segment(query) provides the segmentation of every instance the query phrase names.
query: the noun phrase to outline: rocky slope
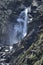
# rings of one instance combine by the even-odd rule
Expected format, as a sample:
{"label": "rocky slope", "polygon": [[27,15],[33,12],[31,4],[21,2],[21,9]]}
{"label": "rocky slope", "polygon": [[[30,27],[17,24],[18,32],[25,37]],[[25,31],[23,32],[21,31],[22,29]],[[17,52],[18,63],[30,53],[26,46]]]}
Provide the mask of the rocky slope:
{"label": "rocky slope", "polygon": [[[27,0],[0,0],[0,46],[2,45],[2,48],[0,47],[0,58],[3,58],[4,56],[5,60],[1,61],[0,62],[1,65],[5,64],[4,65],[10,64],[8,65],[43,65],[43,0],[32,0],[34,1],[30,0],[31,1]],[[28,24],[28,33],[26,37],[21,40],[21,42],[19,42],[13,45],[13,49],[11,50],[10,51],[8,44],[9,46],[9,36],[10,32],[9,34],[10,30],[12,32],[10,29],[14,28],[12,27],[14,24],[15,23],[14,20],[16,20],[17,17],[21,11],[22,9],[23,11],[25,5],[27,7],[31,6],[31,13],[28,14],[32,14],[31,15],[33,19],[32,22]],[[8,49],[7,50],[7,51],[4,50]],[[4,55],[3,53],[4,51]]]}
{"label": "rocky slope", "polygon": [[[26,39],[25,37],[21,43],[20,48],[15,54],[14,52],[13,58],[14,56],[13,60],[10,61],[15,65],[43,65],[43,25],[42,24],[43,22],[41,20],[43,19],[40,19],[40,21],[34,21],[37,22],[41,23],[38,27],[37,29],[39,30],[34,29],[36,30],[35,31],[33,30],[32,29],[31,33],[29,33],[26,37]],[[28,46],[31,45],[30,47]],[[41,18],[42,18],[42,17],[41,16]],[[38,25],[38,24],[37,23],[37,25]],[[33,39],[33,37],[34,37],[34,38]],[[28,41],[29,41],[29,42],[28,43]]]}

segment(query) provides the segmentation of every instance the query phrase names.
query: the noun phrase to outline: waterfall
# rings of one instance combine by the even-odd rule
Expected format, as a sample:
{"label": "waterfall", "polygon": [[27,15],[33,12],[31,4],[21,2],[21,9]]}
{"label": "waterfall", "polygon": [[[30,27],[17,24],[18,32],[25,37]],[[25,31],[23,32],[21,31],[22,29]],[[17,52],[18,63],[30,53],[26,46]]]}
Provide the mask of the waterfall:
{"label": "waterfall", "polygon": [[[27,33],[27,24],[28,12],[28,8],[25,9],[25,10],[21,12],[17,20],[19,23],[20,25],[22,22],[23,26],[21,24],[20,28],[22,26],[23,27],[22,30],[22,37],[25,37]],[[19,30],[20,30],[20,29],[19,28]]]}
{"label": "waterfall", "polygon": [[23,39],[27,34],[27,30],[28,18],[28,11],[30,11],[30,9],[28,8],[26,8],[22,11],[21,12],[18,17],[17,20],[17,22],[14,26],[14,28],[12,36],[10,39],[11,44],[17,43],[18,42],[22,40],[20,39]]}

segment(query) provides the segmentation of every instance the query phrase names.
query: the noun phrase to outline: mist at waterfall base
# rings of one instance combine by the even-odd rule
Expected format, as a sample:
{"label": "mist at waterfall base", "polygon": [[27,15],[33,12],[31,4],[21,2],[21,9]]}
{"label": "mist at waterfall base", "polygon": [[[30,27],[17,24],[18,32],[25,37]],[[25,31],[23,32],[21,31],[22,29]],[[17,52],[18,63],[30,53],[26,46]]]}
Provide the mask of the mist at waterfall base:
{"label": "mist at waterfall base", "polygon": [[21,41],[27,34],[27,29],[28,17],[28,8],[24,8],[26,9],[22,11],[21,12],[18,17],[17,20],[17,22],[14,26],[13,34],[10,36],[10,44],[15,44]]}

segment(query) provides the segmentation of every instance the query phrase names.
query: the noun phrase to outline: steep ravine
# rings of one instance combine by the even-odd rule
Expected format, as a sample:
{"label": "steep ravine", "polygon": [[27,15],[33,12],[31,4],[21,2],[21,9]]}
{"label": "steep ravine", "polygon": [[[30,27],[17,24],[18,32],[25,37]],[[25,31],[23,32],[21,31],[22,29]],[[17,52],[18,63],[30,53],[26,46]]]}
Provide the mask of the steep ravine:
{"label": "steep ravine", "polygon": [[[17,51],[16,54],[14,53],[12,58],[10,62],[11,62],[15,65],[43,65],[43,26],[42,22],[43,24],[42,19],[39,20],[41,21],[37,20],[38,21],[35,20],[34,22],[39,22],[35,24],[37,24],[36,28],[38,26],[37,30],[35,27],[35,29],[31,29],[33,30],[21,41],[20,47]],[[38,25],[38,23],[39,23],[39,24]],[[30,23],[30,25],[31,25],[31,24]],[[35,30],[35,31],[34,32],[34,30]],[[28,41],[29,41],[29,42],[28,43]]]}
{"label": "steep ravine", "polygon": [[[43,65],[43,0],[0,0],[0,65]],[[28,19],[25,21],[24,22],[28,21],[26,22],[28,22],[27,29],[27,35],[21,39],[21,41],[18,41],[20,42],[14,44],[14,41],[15,43],[14,36],[15,34],[13,33],[17,30],[14,31],[14,27],[17,22],[17,20],[19,16],[19,14],[25,10],[25,8],[29,8],[29,11],[27,15],[28,15]],[[20,26],[20,30],[18,31],[21,31],[21,24]],[[21,17],[22,19],[23,17],[23,13]],[[19,26],[18,26],[17,25],[18,29],[19,29]],[[19,20],[21,20],[20,18]],[[15,38],[16,39],[18,37]],[[18,39],[20,40],[20,38]],[[19,25],[19,22],[18,24]],[[25,29],[25,26],[24,27]],[[11,45],[12,44],[14,45]]]}

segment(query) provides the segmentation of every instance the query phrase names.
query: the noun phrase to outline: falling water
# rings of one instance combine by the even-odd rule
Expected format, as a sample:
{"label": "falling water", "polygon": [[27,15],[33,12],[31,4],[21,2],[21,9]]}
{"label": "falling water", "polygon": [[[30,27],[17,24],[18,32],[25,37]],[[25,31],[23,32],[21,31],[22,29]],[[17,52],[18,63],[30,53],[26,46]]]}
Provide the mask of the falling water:
{"label": "falling water", "polygon": [[[23,23],[23,28],[22,33],[22,37],[25,37],[27,33],[27,24],[28,12],[28,8],[25,9],[25,10],[21,12],[18,19],[16,20],[20,23],[19,24]],[[22,25],[21,24],[21,26],[22,26]],[[20,29],[19,28],[19,30],[20,30]]]}
{"label": "falling water", "polygon": [[[22,40],[21,39],[23,39],[27,35],[27,23],[29,22],[27,20],[28,19],[28,8],[25,8],[25,10],[20,13],[17,19],[17,23],[14,25],[14,32],[13,32],[13,36],[12,39],[10,41],[11,42],[11,45],[13,43],[13,44],[16,43]],[[13,39],[13,40],[12,39]]]}

